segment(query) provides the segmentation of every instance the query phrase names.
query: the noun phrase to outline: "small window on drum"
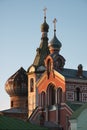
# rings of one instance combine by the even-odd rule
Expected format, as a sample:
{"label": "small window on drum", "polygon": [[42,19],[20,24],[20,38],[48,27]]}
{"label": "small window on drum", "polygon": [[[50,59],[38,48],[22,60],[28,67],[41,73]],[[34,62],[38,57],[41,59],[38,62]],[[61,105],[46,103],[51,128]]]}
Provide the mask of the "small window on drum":
{"label": "small window on drum", "polygon": [[34,92],[34,79],[32,77],[30,80],[30,92]]}
{"label": "small window on drum", "polygon": [[13,107],[13,101],[11,101],[11,107]]}

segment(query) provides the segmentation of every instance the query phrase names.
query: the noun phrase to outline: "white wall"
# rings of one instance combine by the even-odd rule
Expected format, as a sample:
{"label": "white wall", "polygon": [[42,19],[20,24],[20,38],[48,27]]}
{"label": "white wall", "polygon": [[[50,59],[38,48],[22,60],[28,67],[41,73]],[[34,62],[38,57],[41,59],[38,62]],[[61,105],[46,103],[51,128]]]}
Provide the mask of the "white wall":
{"label": "white wall", "polygon": [[77,130],[77,120],[73,119],[74,120],[70,120],[70,130]]}
{"label": "white wall", "polygon": [[87,130],[87,109],[84,109],[77,118],[77,119],[70,120],[70,127],[71,129],[69,130]]}
{"label": "white wall", "polygon": [[77,130],[87,130],[87,109],[84,109],[81,113],[78,118]]}

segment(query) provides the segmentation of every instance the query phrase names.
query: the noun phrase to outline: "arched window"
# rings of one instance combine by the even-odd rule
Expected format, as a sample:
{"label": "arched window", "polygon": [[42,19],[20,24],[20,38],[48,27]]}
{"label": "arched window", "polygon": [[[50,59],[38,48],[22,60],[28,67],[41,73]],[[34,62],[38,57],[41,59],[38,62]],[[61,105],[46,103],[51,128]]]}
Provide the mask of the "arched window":
{"label": "arched window", "polygon": [[48,59],[47,64],[47,69],[48,77],[49,79],[49,75],[51,70],[51,63],[50,59]]}
{"label": "arched window", "polygon": [[41,95],[41,106],[44,107],[45,107],[45,92],[42,92]]}
{"label": "arched window", "polygon": [[13,107],[13,101],[11,101],[11,107]]}
{"label": "arched window", "polygon": [[53,106],[55,103],[55,91],[54,87],[52,87],[51,92],[52,99],[51,97],[51,101],[52,100],[51,102]]}
{"label": "arched window", "polygon": [[34,92],[34,79],[32,77],[30,80],[30,92]]}
{"label": "arched window", "polygon": [[76,90],[76,101],[80,101],[80,88],[77,87]]}
{"label": "arched window", "polygon": [[52,85],[50,86],[49,86],[47,90],[48,100],[48,105],[54,105],[55,103],[55,89],[53,85]]}
{"label": "arched window", "polygon": [[60,104],[62,100],[62,89],[60,88],[58,88],[57,93],[57,103]]}

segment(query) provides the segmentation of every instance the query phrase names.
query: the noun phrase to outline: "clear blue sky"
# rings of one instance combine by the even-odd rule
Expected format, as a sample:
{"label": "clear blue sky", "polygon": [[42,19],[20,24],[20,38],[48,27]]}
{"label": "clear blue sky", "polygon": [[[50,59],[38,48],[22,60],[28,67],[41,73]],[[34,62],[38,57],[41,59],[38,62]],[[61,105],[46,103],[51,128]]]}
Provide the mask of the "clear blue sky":
{"label": "clear blue sky", "polygon": [[87,0],[0,0],[0,110],[9,108],[10,106],[9,97],[5,91],[4,86],[7,79],[18,70],[21,66],[26,70],[33,62],[36,52],[36,48],[39,47],[41,37],[40,26],[43,22],[43,8],[46,7],[47,9],[47,14],[46,12],[47,19],[47,23],[48,23],[50,27],[48,35],[49,39],[49,41],[52,39],[53,35],[53,19],[56,18],[57,20],[57,31],[56,33],[58,38],[61,42],[62,43],[62,47],[60,53],[60,54],[64,56],[66,60],[66,64],[65,67],[68,68],[72,68],[77,69],[78,64],[82,64],[84,69],[87,70],[87,57],[86,59],[87,53]]}

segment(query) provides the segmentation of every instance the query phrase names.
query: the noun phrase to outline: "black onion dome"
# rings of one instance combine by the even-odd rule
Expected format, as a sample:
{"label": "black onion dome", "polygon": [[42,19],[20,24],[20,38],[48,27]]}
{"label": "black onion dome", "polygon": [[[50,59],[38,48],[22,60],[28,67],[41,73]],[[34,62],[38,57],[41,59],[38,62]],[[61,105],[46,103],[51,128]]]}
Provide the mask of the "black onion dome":
{"label": "black onion dome", "polygon": [[56,35],[54,35],[53,39],[49,42],[48,47],[57,48],[55,49],[60,49],[62,45],[60,41],[57,39]]}
{"label": "black onion dome", "polygon": [[14,74],[6,81],[5,88],[6,92],[10,95],[8,96],[27,96],[28,94],[28,78],[25,70],[21,67],[18,71]]}
{"label": "black onion dome", "polygon": [[49,28],[49,26],[46,22],[46,16],[44,19],[44,22],[41,26],[41,32],[48,32]]}

